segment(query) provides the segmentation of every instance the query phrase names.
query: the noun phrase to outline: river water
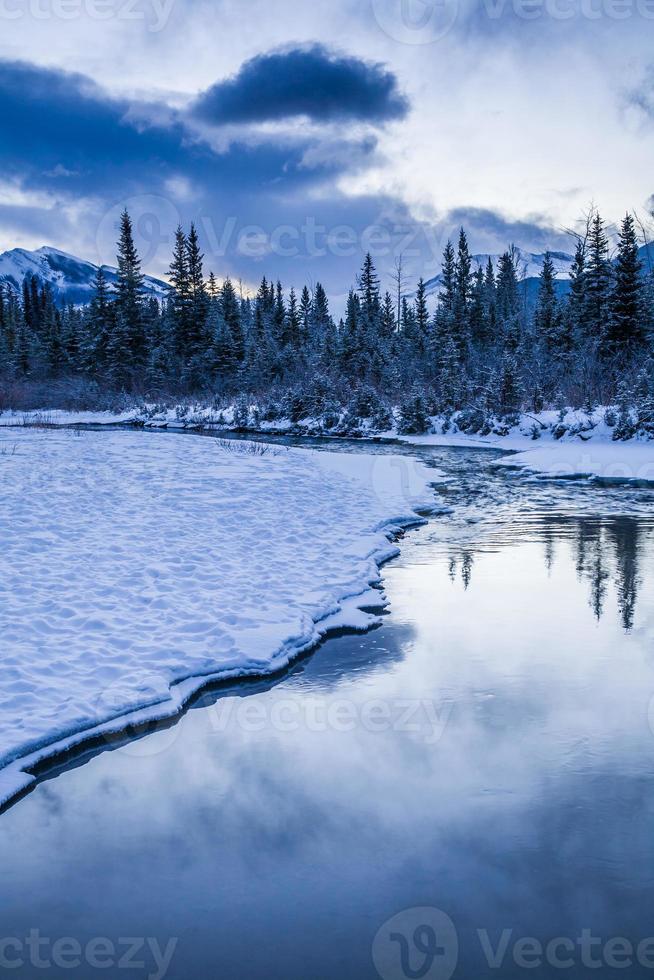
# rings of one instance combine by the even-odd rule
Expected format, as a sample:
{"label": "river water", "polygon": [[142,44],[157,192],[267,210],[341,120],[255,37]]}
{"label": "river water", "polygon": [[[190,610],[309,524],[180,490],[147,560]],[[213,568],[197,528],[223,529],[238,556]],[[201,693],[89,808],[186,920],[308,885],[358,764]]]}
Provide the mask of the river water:
{"label": "river water", "polygon": [[[205,694],[178,724],[70,761],[0,817],[0,974],[24,977],[139,977],[316,980],[654,976],[654,491],[645,489],[599,488],[585,483],[547,482],[497,468],[493,452],[407,448],[448,475],[438,495],[451,511],[404,538],[401,555],[383,574],[392,609],[376,632],[334,638],[275,682],[221,688]],[[365,447],[329,444],[328,449]]]}

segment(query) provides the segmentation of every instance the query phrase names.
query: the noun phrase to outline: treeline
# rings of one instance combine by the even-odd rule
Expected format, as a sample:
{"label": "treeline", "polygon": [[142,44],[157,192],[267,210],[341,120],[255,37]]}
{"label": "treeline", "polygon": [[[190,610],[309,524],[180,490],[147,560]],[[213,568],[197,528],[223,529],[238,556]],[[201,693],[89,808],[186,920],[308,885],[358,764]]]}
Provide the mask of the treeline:
{"label": "treeline", "polygon": [[345,317],[335,322],[322,284],[296,291],[263,279],[255,297],[242,296],[229,279],[219,284],[212,272],[206,277],[196,229],[177,230],[170,270],[171,293],[162,303],[147,295],[127,211],[121,218],[117,283],[110,287],[102,269],[97,271],[92,302],[85,308],[58,307],[48,286],[28,277],[20,299],[6,288],[0,291],[0,375],[5,379],[54,382],[63,378],[87,379],[91,390],[121,392],[152,400],[193,394],[219,401],[252,393],[273,417],[277,410],[295,418],[337,413],[354,400],[356,410],[388,420],[388,407],[402,404],[404,428],[423,428],[427,414],[464,412],[471,428],[481,428],[488,417],[505,418],[521,410],[539,412],[545,407],[591,407],[619,402],[624,426],[634,405],[645,420],[654,406],[654,277],[642,265],[634,218],[625,216],[613,255],[602,217],[595,211],[578,241],[567,296],[559,298],[553,261],[546,256],[535,303],[528,303],[519,276],[516,250],[508,249],[496,267],[474,268],[465,231],[444,252],[440,291],[435,312],[429,311],[423,279],[411,298],[383,290],[369,254],[347,300]]}

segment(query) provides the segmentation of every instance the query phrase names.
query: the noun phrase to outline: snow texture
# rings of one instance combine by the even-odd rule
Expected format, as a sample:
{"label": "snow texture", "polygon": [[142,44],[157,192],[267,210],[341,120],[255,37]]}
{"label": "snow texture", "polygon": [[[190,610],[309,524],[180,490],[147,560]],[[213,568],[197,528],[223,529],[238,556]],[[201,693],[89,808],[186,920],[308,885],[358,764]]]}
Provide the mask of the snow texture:
{"label": "snow texture", "polygon": [[258,456],[250,443],[225,445],[214,439],[167,434],[3,428],[0,432],[0,627],[2,631],[3,669],[0,679],[0,804],[30,785],[33,778],[26,770],[42,759],[98,735],[120,730],[128,723],[175,716],[191,696],[209,680],[265,675],[282,669],[332,629],[344,626],[364,630],[376,621],[369,608],[383,606],[378,566],[397,554],[394,532],[422,521],[416,510],[434,506],[429,486],[441,475],[417,461],[397,456],[351,455],[269,447]]}

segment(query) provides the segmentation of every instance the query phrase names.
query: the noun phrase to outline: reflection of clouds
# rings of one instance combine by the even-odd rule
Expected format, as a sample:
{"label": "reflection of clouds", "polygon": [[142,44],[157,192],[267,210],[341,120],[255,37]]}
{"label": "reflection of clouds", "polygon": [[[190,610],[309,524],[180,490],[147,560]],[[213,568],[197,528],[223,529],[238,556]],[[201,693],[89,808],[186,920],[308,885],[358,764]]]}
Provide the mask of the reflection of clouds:
{"label": "reflection of clouds", "polygon": [[[280,975],[297,976],[289,964],[302,959],[306,975],[322,975],[311,967],[318,955],[325,971],[350,948],[366,960],[356,976],[367,976],[372,938],[380,924],[400,909],[424,902],[443,908],[456,924],[463,948],[462,975],[480,976],[468,962],[470,930],[483,927],[545,937],[588,926],[615,934],[617,909],[636,939],[650,934],[651,832],[653,736],[648,725],[648,706],[654,687],[651,653],[654,619],[652,534],[644,524],[628,519],[523,512],[506,521],[500,508],[510,509],[514,485],[509,481],[499,497],[500,518],[462,527],[456,513],[407,537],[401,560],[384,571],[393,612],[379,632],[333,640],[278,683],[210,693],[181,721],[175,743],[146,759],[110,752],[42,787],[2,817],[0,852],[11,935],[34,894],[55,894],[63,872],[67,880],[66,915],[89,906],[90,882],[103,880],[102,934],[119,906],[135,934],[150,934],[145,909],[181,934],[184,965],[206,954],[195,973],[205,976],[207,962],[232,965],[220,975],[235,977],[242,943],[275,950]],[[372,699],[427,698],[454,705],[443,735],[436,745],[403,731],[248,731],[234,723],[217,732],[210,712],[235,697],[274,703],[285,698],[348,699],[358,706]],[[54,935],[58,913],[54,902],[39,911]],[[247,960],[250,976],[266,976],[255,948]],[[641,581],[633,631],[625,632],[624,613],[631,610]],[[597,622],[588,607],[589,598],[604,601],[605,614]],[[556,500],[557,491],[535,488],[533,502]],[[461,577],[463,558],[471,575],[467,592]],[[287,963],[280,935],[295,946]],[[456,587],[446,577],[455,556]],[[463,500],[459,506],[464,520],[472,505]],[[483,474],[468,487],[470,501]]]}

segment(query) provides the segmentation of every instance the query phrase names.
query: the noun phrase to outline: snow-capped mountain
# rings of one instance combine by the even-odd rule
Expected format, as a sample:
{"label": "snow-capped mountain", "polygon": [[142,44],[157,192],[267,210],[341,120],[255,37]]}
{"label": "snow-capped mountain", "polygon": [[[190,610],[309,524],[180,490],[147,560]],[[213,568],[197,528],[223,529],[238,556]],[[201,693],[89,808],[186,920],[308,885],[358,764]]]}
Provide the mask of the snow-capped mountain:
{"label": "snow-capped mountain", "polygon": [[[515,251],[518,280],[529,284],[540,276],[545,258],[545,253],[531,253],[516,247]],[[561,290],[565,291],[570,274],[570,267],[573,261],[573,256],[567,253],[554,251],[550,253],[553,262],[557,281],[562,284]],[[490,258],[497,273],[500,254],[481,253],[472,256],[472,268],[474,272],[480,267],[485,269]],[[440,273],[425,283],[428,297],[436,296],[442,287],[442,277]]]}
{"label": "snow-capped mountain", "polygon": [[[75,304],[84,304],[89,302],[92,296],[92,286],[98,266],[54,248],[45,246],[33,251],[17,248],[0,254],[0,282],[18,294],[22,289],[22,285],[26,276],[36,275],[41,282],[50,284],[56,299]],[[168,292],[170,287],[162,281],[152,277],[144,276],[144,285],[147,292],[158,299],[164,298]],[[111,283],[115,282],[117,270],[111,267],[103,266],[107,280]]]}

